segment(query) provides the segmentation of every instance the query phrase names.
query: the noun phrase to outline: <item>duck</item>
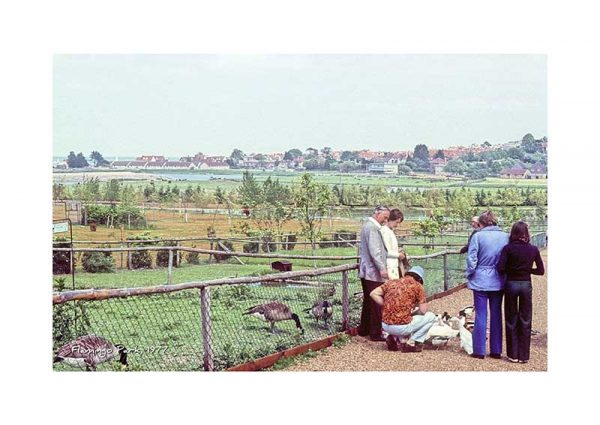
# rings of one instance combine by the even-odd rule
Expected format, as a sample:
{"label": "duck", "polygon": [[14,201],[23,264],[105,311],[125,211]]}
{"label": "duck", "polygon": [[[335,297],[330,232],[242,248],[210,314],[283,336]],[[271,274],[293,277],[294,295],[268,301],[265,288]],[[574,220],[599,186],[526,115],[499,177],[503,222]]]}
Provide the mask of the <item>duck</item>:
{"label": "duck", "polygon": [[304,310],[305,312],[309,312],[315,318],[318,324],[319,319],[323,319],[327,327],[328,325],[327,320],[332,316],[333,312],[333,306],[331,302],[327,300],[321,300],[315,302],[312,307]]}
{"label": "duck", "polygon": [[466,330],[472,332],[472,331],[474,327],[474,319],[475,311],[473,306],[467,306],[459,311],[459,317],[462,317],[466,320],[462,323]]}
{"label": "duck", "polygon": [[459,311],[459,316],[463,316],[468,319],[473,319],[475,311],[474,306],[469,306],[465,307]]}
{"label": "duck", "polygon": [[127,349],[121,344],[114,344],[108,340],[100,336],[92,335],[87,335],[78,338],[60,347],[54,357],[53,364],[63,362],[71,367],[80,368],[86,367],[86,371],[95,371],[98,365],[113,359],[119,354],[119,361],[122,365],[122,370],[128,366],[127,357]]}
{"label": "duck", "polygon": [[465,328],[464,324],[464,320],[459,321],[459,327],[460,347],[469,355],[473,354],[473,349],[472,334],[469,330]]}
{"label": "duck", "polygon": [[265,321],[270,323],[270,330],[273,334],[275,331],[275,327],[274,329],[275,322],[287,320],[294,320],[295,323],[301,334],[304,334],[304,330],[301,324],[299,317],[294,313],[292,313],[289,307],[283,303],[276,301],[266,303],[249,307],[247,309],[242,315],[251,315]]}

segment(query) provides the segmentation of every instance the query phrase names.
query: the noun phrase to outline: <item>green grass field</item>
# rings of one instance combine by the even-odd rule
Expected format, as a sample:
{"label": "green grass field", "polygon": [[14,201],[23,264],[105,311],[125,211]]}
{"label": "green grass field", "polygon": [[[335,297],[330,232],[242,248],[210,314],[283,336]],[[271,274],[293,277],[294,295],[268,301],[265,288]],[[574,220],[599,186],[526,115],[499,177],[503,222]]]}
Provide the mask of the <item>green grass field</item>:
{"label": "green grass field", "polygon": [[[515,187],[547,188],[547,180],[541,179],[510,179],[489,177],[484,179],[470,180],[459,178],[429,175],[415,176],[360,174],[347,174],[321,171],[311,173],[317,182],[330,185],[364,185],[388,187],[417,188],[436,188],[440,189],[451,188],[496,188]],[[237,177],[246,170],[235,169],[233,170],[189,171],[184,172],[177,170],[151,171],[144,171],[150,174],[159,174],[168,178],[170,174],[175,177],[169,183],[182,188],[190,184],[204,187],[209,190],[214,190],[218,187],[229,190],[240,185],[241,179]],[[286,184],[298,183],[303,173],[297,172],[279,172],[255,170],[250,170],[258,182],[263,181],[270,177]],[[194,180],[194,176],[207,174],[218,176],[215,180],[200,181]],[[177,176],[183,174],[187,175],[188,180],[178,180]],[[130,182],[134,185],[145,185],[145,182]]]}

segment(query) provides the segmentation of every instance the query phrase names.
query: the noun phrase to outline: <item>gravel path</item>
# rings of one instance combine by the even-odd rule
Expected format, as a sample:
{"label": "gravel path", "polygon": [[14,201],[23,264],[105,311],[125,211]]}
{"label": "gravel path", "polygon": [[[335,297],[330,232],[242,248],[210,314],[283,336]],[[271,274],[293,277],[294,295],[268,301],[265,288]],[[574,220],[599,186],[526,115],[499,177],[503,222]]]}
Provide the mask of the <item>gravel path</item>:
{"label": "gravel path", "polygon": [[[533,318],[532,329],[540,332],[532,337],[530,360],[527,364],[510,364],[504,352],[501,360],[488,358],[481,360],[469,357],[460,347],[458,337],[451,340],[446,347],[437,349],[426,349],[419,353],[388,352],[384,342],[372,342],[361,336],[353,337],[348,344],[340,348],[330,347],[322,351],[315,357],[291,366],[285,371],[529,371],[547,371],[547,276],[533,276]],[[459,309],[472,304],[472,292],[466,288],[446,297],[432,301],[429,305],[431,311],[438,313],[446,311],[457,316]],[[543,249],[542,254],[545,265],[547,264],[547,252]],[[505,342],[502,349],[505,350]]]}

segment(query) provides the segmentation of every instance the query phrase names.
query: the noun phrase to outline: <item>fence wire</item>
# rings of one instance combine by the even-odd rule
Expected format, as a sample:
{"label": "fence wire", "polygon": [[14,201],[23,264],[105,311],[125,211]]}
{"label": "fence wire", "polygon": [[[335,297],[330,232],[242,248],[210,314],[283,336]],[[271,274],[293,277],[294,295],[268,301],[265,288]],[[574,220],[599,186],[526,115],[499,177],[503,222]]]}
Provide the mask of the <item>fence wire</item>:
{"label": "fence wire", "polygon": [[[201,288],[185,289],[170,293],[132,296],[91,301],[70,301],[53,304],[53,348],[55,352],[63,345],[85,335],[99,335],[115,344],[122,344],[128,351],[129,371],[198,371],[207,369],[207,355],[210,359],[210,369],[221,370],[290,348],[309,343],[359,325],[362,302],[362,290],[357,268],[343,272],[336,272],[314,276],[304,276],[282,281],[272,281],[254,276],[255,282],[251,282],[205,287],[205,304],[201,303]],[[411,266],[419,265],[425,269],[425,293],[430,296],[464,283],[465,254],[448,253],[433,258],[411,259]],[[546,233],[532,235],[532,243],[540,248],[547,245]],[[119,370],[120,366],[116,361],[99,364],[98,370]],[[55,363],[54,370],[73,370],[63,363]],[[343,274],[347,275],[347,293],[343,291]],[[323,313],[331,306],[331,314]],[[348,316],[342,315],[346,307]],[[140,276],[140,287],[144,280]]]}
{"label": "fence wire", "polygon": [[[342,317],[342,272],[313,277],[304,277],[283,282],[264,282],[208,287],[207,329],[203,329],[200,289],[188,289],[166,294],[146,295],[90,301],[71,301],[54,305],[54,351],[78,337],[89,335],[101,336],[116,345],[121,344],[128,350],[128,371],[193,371],[204,370],[206,363],[205,337],[208,342],[214,370],[221,370],[341,332],[344,328]],[[361,300],[353,294],[361,290],[356,270],[349,270],[348,274],[348,315],[346,328],[359,324]],[[248,313],[250,308],[266,304],[265,316],[270,317],[268,307],[280,302],[283,313],[277,316],[272,330],[270,324]],[[312,309],[315,304],[326,301],[331,307],[331,316]],[[100,364],[98,370],[119,370],[120,363],[113,361]],[[73,369],[64,363],[55,363],[54,369],[60,371]],[[297,314],[300,330],[292,318],[292,314]]]}

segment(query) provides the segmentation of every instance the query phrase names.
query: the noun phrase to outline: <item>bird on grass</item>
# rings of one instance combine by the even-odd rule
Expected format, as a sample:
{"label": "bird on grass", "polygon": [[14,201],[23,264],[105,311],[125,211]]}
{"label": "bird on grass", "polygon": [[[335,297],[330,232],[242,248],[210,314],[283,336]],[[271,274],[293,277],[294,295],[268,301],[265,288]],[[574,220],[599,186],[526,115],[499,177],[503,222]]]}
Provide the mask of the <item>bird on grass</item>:
{"label": "bird on grass", "polygon": [[304,334],[304,330],[301,324],[298,316],[294,313],[292,313],[289,307],[281,302],[274,301],[272,302],[266,303],[250,307],[242,314],[247,315],[251,315],[265,321],[270,323],[270,330],[273,334],[275,331],[275,327],[274,329],[275,322],[287,320],[294,320],[295,323],[301,334]]}
{"label": "bird on grass", "polygon": [[123,345],[119,344],[116,345],[101,336],[91,335],[87,335],[78,338],[60,347],[54,358],[53,363],[63,362],[72,367],[81,368],[85,367],[87,371],[95,371],[98,365],[113,359],[119,354],[119,361],[122,365],[122,369],[128,366],[127,359],[127,350]]}
{"label": "bird on grass", "polygon": [[315,318],[318,324],[319,319],[323,319],[326,326],[328,326],[327,320],[332,316],[333,312],[333,307],[332,303],[327,300],[321,300],[315,302],[312,307],[302,311],[308,312]]}

